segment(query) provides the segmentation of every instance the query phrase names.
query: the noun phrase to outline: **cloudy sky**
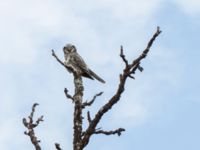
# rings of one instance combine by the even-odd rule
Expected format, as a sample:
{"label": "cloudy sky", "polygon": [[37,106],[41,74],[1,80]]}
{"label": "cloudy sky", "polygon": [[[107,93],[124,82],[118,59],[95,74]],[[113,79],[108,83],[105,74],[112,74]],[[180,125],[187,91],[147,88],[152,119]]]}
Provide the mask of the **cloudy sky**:
{"label": "cloudy sky", "polygon": [[200,150],[200,121],[199,117],[200,111],[200,96],[199,92],[200,82],[199,56],[200,14],[200,2],[196,0],[95,0],[75,0],[0,0],[0,34],[0,66],[1,70],[0,79],[0,150],[29,150],[33,149],[29,139],[23,133],[25,129],[22,124],[22,118],[29,115],[30,108],[35,101],[40,104],[37,108],[36,116],[44,115],[44,120],[36,130],[36,134],[41,141],[42,149],[53,150],[55,142],[61,143],[63,149],[68,150],[72,149],[72,124],[73,106],[70,101],[65,98],[63,91],[65,86],[73,94],[73,78],[63,67],[59,65],[51,55],[51,49],[54,49],[58,56],[63,59],[62,47],[67,43],[75,44],[80,54],[94,71],[106,80],[106,84],[84,79],[85,89],[84,99],[91,99],[97,92],[104,91],[104,95],[97,100],[91,110],[91,115],[94,116],[96,111],[113,95],[118,84],[118,76],[124,65],[119,56],[120,45],[124,46],[125,53],[129,60],[135,59],[145,47],[147,42],[156,30],[156,26],[160,26],[163,32],[155,42],[147,59],[142,62],[144,69],[143,73],[137,72],[135,80],[128,80],[125,91],[120,102],[102,119],[99,126],[106,130],[122,127],[127,129],[120,138],[116,136],[93,136],[86,150],[112,150],[133,150],[175,150],[179,149],[186,150]]}

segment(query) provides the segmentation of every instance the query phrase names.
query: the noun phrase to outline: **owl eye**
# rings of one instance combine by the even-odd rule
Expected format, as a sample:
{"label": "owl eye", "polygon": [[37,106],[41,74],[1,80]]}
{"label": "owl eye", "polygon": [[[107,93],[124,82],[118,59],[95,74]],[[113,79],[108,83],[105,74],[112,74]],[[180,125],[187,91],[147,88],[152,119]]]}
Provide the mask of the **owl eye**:
{"label": "owl eye", "polygon": [[76,51],[76,48],[73,44],[71,51]]}

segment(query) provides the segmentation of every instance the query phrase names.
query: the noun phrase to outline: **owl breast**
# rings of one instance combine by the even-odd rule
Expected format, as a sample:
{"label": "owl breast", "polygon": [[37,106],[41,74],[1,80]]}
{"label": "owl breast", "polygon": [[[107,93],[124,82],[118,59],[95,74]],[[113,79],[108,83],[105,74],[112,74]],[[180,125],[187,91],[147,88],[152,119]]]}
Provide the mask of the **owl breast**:
{"label": "owl breast", "polygon": [[64,63],[66,67],[67,67],[69,72],[73,72],[80,75],[82,74],[82,72],[78,66],[75,66],[77,65],[73,63],[72,58],[73,60],[72,56],[68,55],[69,56],[65,58],[65,62]]}

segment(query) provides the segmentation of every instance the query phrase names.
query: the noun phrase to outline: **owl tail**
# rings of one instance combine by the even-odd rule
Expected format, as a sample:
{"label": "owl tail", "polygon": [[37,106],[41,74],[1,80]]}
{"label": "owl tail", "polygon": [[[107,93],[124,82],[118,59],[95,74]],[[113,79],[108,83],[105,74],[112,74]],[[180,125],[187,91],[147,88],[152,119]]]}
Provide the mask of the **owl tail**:
{"label": "owl tail", "polygon": [[90,75],[102,83],[104,83],[106,82],[102,79],[96,74],[91,70],[88,71],[90,71]]}

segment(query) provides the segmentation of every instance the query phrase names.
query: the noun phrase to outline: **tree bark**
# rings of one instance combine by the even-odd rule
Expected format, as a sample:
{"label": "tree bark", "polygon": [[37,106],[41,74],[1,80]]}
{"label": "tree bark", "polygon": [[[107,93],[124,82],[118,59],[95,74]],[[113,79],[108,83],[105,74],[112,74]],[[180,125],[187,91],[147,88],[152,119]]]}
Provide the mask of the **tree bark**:
{"label": "tree bark", "polygon": [[79,76],[75,74],[74,75],[74,81],[75,89],[75,93],[73,97],[75,105],[74,108],[74,133],[73,146],[73,150],[82,150],[81,146],[82,144],[82,137],[81,139],[82,129],[82,101],[84,86],[83,88],[82,80],[81,76]]}

